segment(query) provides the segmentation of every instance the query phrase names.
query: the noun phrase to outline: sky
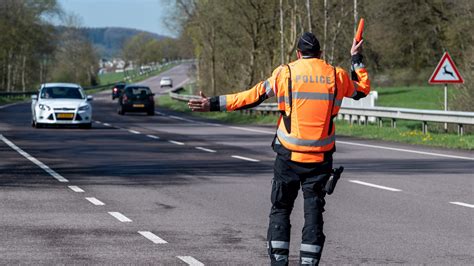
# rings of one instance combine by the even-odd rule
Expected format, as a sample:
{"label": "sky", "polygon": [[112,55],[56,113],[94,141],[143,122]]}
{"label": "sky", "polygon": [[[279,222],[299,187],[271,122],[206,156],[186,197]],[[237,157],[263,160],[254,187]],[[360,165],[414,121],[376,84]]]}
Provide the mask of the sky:
{"label": "sky", "polygon": [[89,27],[122,27],[138,29],[173,37],[177,34],[166,27],[163,21],[171,10],[169,0],[57,0],[66,13],[73,13],[77,15],[81,18],[82,26]]}

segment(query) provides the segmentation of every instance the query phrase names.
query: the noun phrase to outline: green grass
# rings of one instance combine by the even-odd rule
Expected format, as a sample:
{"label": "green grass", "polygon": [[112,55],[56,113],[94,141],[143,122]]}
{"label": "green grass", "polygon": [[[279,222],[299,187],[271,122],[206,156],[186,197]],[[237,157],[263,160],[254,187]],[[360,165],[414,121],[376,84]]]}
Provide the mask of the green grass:
{"label": "green grass", "polygon": [[31,98],[28,96],[18,96],[10,97],[0,96],[0,105],[3,105],[18,102],[24,101]]}
{"label": "green grass", "polygon": [[[433,86],[415,86],[376,88],[372,89],[378,92],[378,98],[376,101],[376,106],[424,109],[444,110],[444,86]],[[456,92],[456,88],[452,86],[448,86],[448,107],[450,106],[449,99],[452,99]]]}
{"label": "green grass", "polygon": [[381,128],[375,125],[370,125],[366,126],[362,125],[351,125],[346,121],[337,121],[336,124],[337,135],[358,137],[368,139],[375,139],[405,143],[426,145],[439,147],[472,150],[474,150],[474,135],[465,135],[461,137],[455,134],[437,133],[432,133],[424,134],[418,129],[413,130],[404,126],[399,126],[397,123],[397,128],[383,127]]}

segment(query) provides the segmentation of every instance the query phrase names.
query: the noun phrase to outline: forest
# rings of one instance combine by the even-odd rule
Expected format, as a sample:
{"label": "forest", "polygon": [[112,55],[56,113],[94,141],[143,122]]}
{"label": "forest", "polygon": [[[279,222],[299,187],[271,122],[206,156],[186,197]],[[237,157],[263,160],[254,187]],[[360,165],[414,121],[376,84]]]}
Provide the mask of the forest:
{"label": "forest", "polygon": [[459,87],[458,100],[460,104],[464,101],[462,109],[472,110],[473,92],[472,88],[473,40],[474,33],[472,9],[473,1],[465,0],[400,0],[384,1],[362,0],[248,0],[223,1],[212,0],[176,0],[174,4],[174,12],[172,19],[181,29],[183,34],[191,38],[195,56],[198,60],[198,82],[200,87],[210,95],[240,91],[247,88],[269,76],[274,68],[296,59],[295,50],[298,37],[306,31],[313,32],[318,38],[321,44],[324,59],[331,64],[349,68],[350,60],[349,51],[359,18],[365,18],[364,47],[363,53],[374,86],[414,85],[425,84],[445,50],[448,51],[454,59],[465,80],[465,84]]}

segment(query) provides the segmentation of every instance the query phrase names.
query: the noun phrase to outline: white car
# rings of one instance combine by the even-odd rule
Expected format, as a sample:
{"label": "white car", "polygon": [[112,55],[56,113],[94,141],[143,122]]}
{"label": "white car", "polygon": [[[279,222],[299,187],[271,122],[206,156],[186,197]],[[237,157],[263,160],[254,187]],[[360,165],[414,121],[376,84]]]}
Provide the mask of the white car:
{"label": "white car", "polygon": [[173,82],[171,78],[169,77],[165,77],[161,78],[160,82],[160,86],[161,88],[164,87],[173,87]]}
{"label": "white car", "polygon": [[77,125],[84,128],[91,128],[92,122],[92,108],[90,103],[93,99],[92,95],[87,97],[80,85],[68,83],[47,83],[41,85],[38,95],[32,95],[32,103],[31,107],[32,111],[32,126],[37,128],[47,124],[73,125]]}

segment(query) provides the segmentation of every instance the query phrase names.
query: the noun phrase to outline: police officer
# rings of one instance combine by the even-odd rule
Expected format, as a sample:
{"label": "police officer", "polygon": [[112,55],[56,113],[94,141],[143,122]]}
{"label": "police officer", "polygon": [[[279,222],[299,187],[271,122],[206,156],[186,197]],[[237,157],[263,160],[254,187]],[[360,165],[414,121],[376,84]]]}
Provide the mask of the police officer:
{"label": "police officer", "polygon": [[271,196],[272,205],[268,233],[268,251],[272,265],[288,265],[290,234],[290,215],[300,187],[302,188],[304,200],[304,224],[300,249],[300,265],[318,265],[325,240],[323,229],[323,216],[325,201],[324,186],[331,174],[333,161],[332,155],[335,150],[335,126],[332,119],[337,115],[344,96],[358,100],[366,96],[370,91],[370,83],[360,50],[363,41],[358,43],[354,40],[351,50],[352,61],[351,78],[345,70],[330,65],[320,58],[321,54],[319,41],[312,33],[306,32],[300,37],[297,47],[297,60],[286,65],[280,66],[274,70],[272,76],[248,90],[238,93],[207,98],[200,92],[201,98],[188,101],[188,105],[194,111],[233,111],[254,107],[271,97],[276,96],[281,115],[279,120],[276,134],[272,146],[277,155],[275,160]]}

